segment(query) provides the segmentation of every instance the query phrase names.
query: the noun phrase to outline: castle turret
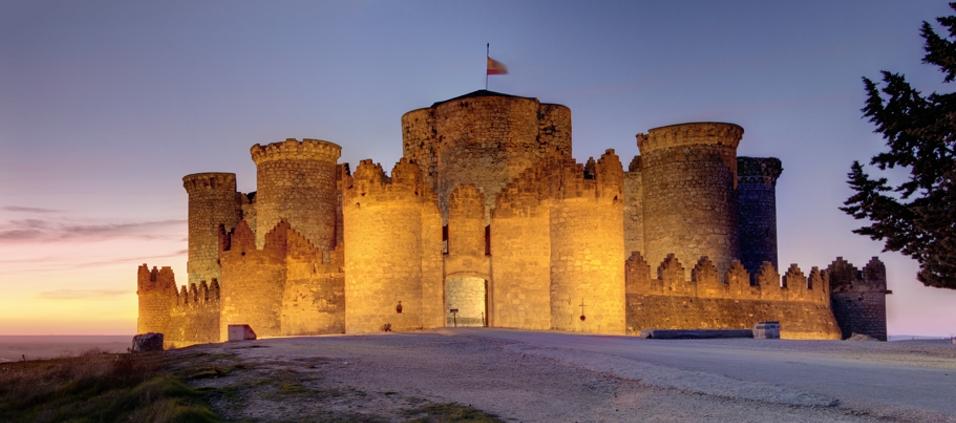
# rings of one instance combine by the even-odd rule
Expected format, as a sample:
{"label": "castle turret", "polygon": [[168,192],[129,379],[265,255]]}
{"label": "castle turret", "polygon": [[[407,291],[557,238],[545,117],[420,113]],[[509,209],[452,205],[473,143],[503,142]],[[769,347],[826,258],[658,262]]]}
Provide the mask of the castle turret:
{"label": "castle turret", "polygon": [[495,198],[507,183],[537,162],[546,158],[559,157],[571,159],[571,110],[561,105],[540,103],[537,99],[480,90],[435,104],[428,108],[410,111],[402,116],[404,156],[414,160],[422,166],[426,180],[437,194],[441,211],[447,215],[449,195],[461,184],[473,184],[485,195],[485,218],[495,203]]}
{"label": "castle turret", "polygon": [[226,231],[231,230],[239,220],[240,212],[240,198],[236,190],[236,176],[232,173],[210,173],[195,173],[183,177],[183,185],[188,194],[188,255],[187,270],[189,283],[197,283],[204,280],[208,282],[220,278],[219,251],[218,245],[219,227],[223,226]]}
{"label": "castle turret", "polygon": [[599,333],[625,333],[625,261],[621,188],[623,183],[623,170],[619,159],[613,150],[608,150],[594,165],[593,174],[586,174],[580,165],[565,166],[558,176],[559,181],[550,212],[551,310],[552,328],[557,330]]}
{"label": "castle turret", "polygon": [[[420,168],[403,158],[392,171],[392,178],[386,177],[381,166],[369,160],[363,160],[352,175],[352,185],[344,192],[343,212],[344,216],[345,328],[348,333],[374,332],[384,330],[410,330],[423,328],[423,273],[422,222],[423,208],[426,204],[422,195]],[[430,233],[433,238],[441,233]]]}
{"label": "castle turret", "polygon": [[726,123],[686,123],[652,129],[646,134],[637,134],[637,142],[641,153],[640,166],[643,200],[644,239],[647,263],[661,263],[669,253],[680,257],[709,257],[722,275],[739,253],[736,200],[734,191],[737,165],[736,150],[744,130],[738,125]]}
{"label": "castle turret", "polygon": [[265,234],[270,231],[283,219],[318,248],[325,250],[333,250],[336,238],[335,232],[338,195],[336,191],[337,170],[336,163],[341,153],[341,147],[331,142],[311,139],[287,140],[262,146],[256,143],[251,149],[251,156],[257,167],[256,220],[256,244],[261,247],[265,240]]}
{"label": "castle turret", "polygon": [[171,312],[177,301],[176,283],[172,269],[166,266],[161,269],[153,267],[151,271],[145,263],[138,267],[137,278],[138,313],[137,326],[137,333],[157,332],[167,334],[170,328]]}
{"label": "castle turret", "polygon": [[782,171],[781,161],[776,158],[763,158],[739,157],[737,161],[738,177],[737,195],[738,215],[738,229],[740,248],[740,260],[750,273],[756,273],[763,261],[769,262],[778,268],[775,188],[776,182]]}

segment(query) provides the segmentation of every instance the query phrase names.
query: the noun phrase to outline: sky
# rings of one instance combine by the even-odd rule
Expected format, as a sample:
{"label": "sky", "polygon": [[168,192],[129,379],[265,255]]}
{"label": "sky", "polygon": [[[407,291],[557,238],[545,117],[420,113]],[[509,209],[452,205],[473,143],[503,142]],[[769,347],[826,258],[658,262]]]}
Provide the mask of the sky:
{"label": "sky", "polygon": [[902,72],[922,91],[948,90],[936,69],[923,64],[919,23],[950,13],[942,1],[672,2],[451,1],[411,2],[88,1],[0,0],[0,334],[129,334],[135,332],[137,264],[172,266],[180,283],[186,282],[186,196],[180,177],[202,171],[236,171],[240,191],[255,191],[255,168],[249,156],[250,145],[304,137],[327,139],[342,145],[344,163],[371,158],[390,168],[401,156],[401,114],[484,87],[485,43],[491,42],[491,55],[507,65],[511,74],[491,77],[489,89],[564,104],[572,108],[574,155],[580,162],[614,147],[625,163],[637,153],[635,134],[658,126],[689,121],[729,121],[746,128],[739,155],[780,157],[785,168],[777,186],[779,259],[782,268],[796,262],[807,272],[840,256],[860,267],[874,255],[886,262],[889,282],[888,321],[890,335],[950,335],[956,333],[956,291],[924,287],[915,280],[917,263],[897,253],[882,252],[881,244],[850,232],[860,224],[836,209],[851,194],[844,180],[853,160],[867,161],[885,145],[859,111],[865,101],[861,77],[878,78],[880,69]]}

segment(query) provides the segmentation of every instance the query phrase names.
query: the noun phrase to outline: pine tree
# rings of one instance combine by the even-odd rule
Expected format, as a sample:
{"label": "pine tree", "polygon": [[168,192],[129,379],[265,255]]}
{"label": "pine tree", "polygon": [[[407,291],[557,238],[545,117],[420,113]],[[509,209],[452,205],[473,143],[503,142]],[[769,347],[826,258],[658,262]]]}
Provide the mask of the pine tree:
{"label": "pine tree", "polygon": [[[917,260],[919,264],[918,280],[928,286],[956,289],[956,93],[935,93],[925,96],[911,86],[901,74],[882,71],[882,87],[863,77],[867,98],[863,113],[876,127],[875,132],[882,134],[889,151],[878,153],[869,163],[882,171],[899,167],[909,171],[908,178],[893,187],[884,177],[871,178],[859,162],[854,162],[848,175],[848,182],[854,193],[840,209],[855,218],[868,220],[869,224],[853,231],[884,243],[885,250],[900,252]],[[928,22],[922,22],[921,35],[925,41],[923,62],[937,66],[944,75],[944,84],[956,81],[956,15],[936,18],[949,35],[941,37]],[[950,3],[950,8],[956,11],[956,3]]]}

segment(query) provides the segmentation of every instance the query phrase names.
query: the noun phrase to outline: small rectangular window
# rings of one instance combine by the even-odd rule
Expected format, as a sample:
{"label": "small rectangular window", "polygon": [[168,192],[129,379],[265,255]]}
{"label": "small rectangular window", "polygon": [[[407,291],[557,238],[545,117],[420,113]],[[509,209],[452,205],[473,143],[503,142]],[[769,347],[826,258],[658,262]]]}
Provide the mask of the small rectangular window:
{"label": "small rectangular window", "polygon": [[485,230],[485,255],[487,256],[491,256],[491,229],[490,225],[486,225]]}
{"label": "small rectangular window", "polygon": [[448,226],[444,225],[442,229],[442,251],[443,255],[449,255],[449,233]]}

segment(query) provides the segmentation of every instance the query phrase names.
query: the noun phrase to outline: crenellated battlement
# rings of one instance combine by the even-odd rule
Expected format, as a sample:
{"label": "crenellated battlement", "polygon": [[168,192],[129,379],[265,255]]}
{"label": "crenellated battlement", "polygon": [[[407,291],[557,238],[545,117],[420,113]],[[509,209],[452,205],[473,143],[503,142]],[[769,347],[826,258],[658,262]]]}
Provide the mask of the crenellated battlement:
{"label": "crenellated battlement", "polygon": [[155,266],[150,270],[146,263],[138,266],[137,279],[138,294],[144,294],[150,292],[155,292],[159,291],[164,292],[176,287],[175,277],[171,267],[165,266],[159,269]]}
{"label": "crenellated battlement", "polygon": [[182,178],[184,188],[190,196],[211,193],[230,195],[234,195],[236,191],[236,176],[234,173],[218,172],[205,172],[203,173],[196,173],[187,175]]}
{"label": "crenellated battlement", "polygon": [[774,186],[783,169],[780,159],[772,157],[765,158],[745,157],[737,157],[738,184],[762,184],[770,187]]}
{"label": "crenellated battlement", "polygon": [[350,184],[345,190],[345,199],[351,204],[372,198],[378,201],[420,199],[430,196],[431,192],[424,182],[421,169],[414,160],[404,157],[393,166],[390,176],[386,175],[381,165],[369,159],[362,160],[350,180]]}
{"label": "crenellated battlement", "polygon": [[331,142],[323,140],[303,138],[301,141],[293,138],[289,138],[285,140],[265,145],[256,144],[251,147],[250,151],[253,160],[257,166],[265,162],[285,160],[311,160],[332,162],[336,162],[341,154],[341,146]]}
{"label": "crenellated battlement", "polygon": [[830,275],[831,283],[834,292],[859,291],[887,291],[885,265],[876,257],[872,257],[862,270],[857,268],[842,258],[844,257],[839,257],[828,266],[827,271]]}
{"label": "crenellated battlement", "polygon": [[220,305],[220,294],[221,290],[218,280],[214,279],[210,285],[205,281],[184,285],[176,293],[175,307],[179,309],[206,307],[211,308],[218,309]]}
{"label": "crenellated battlement", "polygon": [[623,169],[619,158],[613,149],[609,149],[597,160],[590,158],[584,165],[571,161],[557,162],[554,176],[556,184],[551,185],[550,195],[556,199],[581,198],[589,198],[608,199],[618,202],[621,198],[621,191],[623,184]]}
{"label": "crenellated battlement", "polygon": [[237,193],[235,173],[218,172],[195,173],[181,178],[188,195],[188,284],[179,287],[170,268],[138,267],[139,332],[163,332],[170,347],[223,340],[229,324],[250,324],[261,337],[430,328],[453,324],[460,301],[468,304],[457,317],[494,327],[610,333],[654,328],[746,329],[763,320],[781,320],[785,337],[821,339],[840,337],[834,313],[845,331],[885,335],[886,269],[876,258],[859,270],[840,258],[824,270],[814,267],[806,274],[798,265],[780,266],[777,260],[775,184],[783,169],[777,158],[737,157],[736,150],[745,130],[732,123],[692,122],[654,128],[636,135],[638,152],[625,167],[613,148],[579,163],[572,156],[571,109],[532,98],[479,90],[402,115],[403,156],[390,170],[368,158],[354,167],[338,162],[343,148],[326,140],[293,138],[249,148],[256,167],[256,192]]}
{"label": "crenellated battlement", "polygon": [[753,279],[739,261],[734,261],[722,276],[713,262],[706,256],[700,258],[690,272],[691,277],[687,280],[684,264],[671,253],[656,267],[656,277],[651,277],[650,267],[641,254],[634,251],[625,263],[627,293],[639,295],[680,296],[699,298],[718,298],[722,299],[803,302],[825,304],[829,303],[829,292],[827,288],[826,273],[814,267],[808,278],[796,264],[791,264],[786,273],[781,276],[771,263],[765,262]]}
{"label": "crenellated battlement", "polygon": [[744,133],[744,129],[738,125],[730,123],[712,122],[692,122],[670,125],[651,129],[646,133],[638,133],[636,137],[639,150],[643,154],[675,147],[698,145],[710,145],[723,146],[735,151]]}

